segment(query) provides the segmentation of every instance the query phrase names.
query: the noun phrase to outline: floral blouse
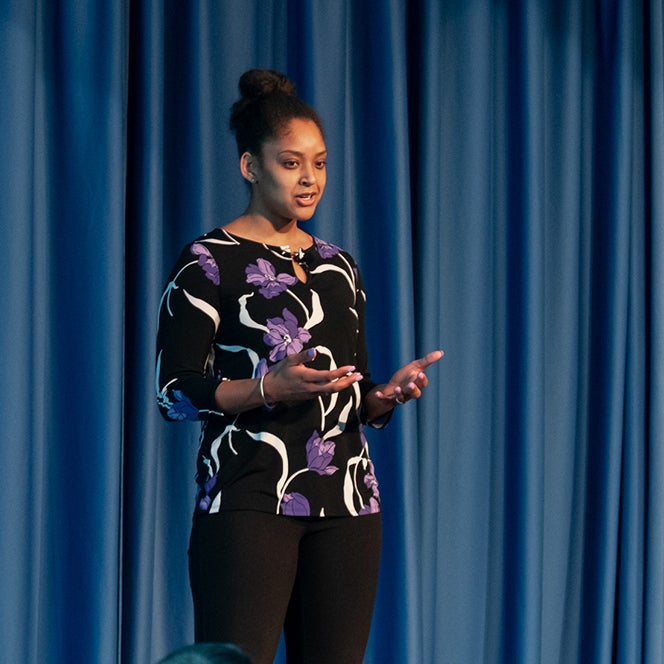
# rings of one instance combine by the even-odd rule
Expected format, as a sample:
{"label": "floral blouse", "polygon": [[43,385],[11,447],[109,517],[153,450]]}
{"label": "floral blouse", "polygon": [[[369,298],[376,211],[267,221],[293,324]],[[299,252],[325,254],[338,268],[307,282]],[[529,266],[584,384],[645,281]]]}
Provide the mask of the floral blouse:
{"label": "floral blouse", "polygon": [[[247,509],[294,516],[321,516],[362,515],[380,511],[378,485],[362,428],[364,395],[375,385],[369,378],[364,326],[365,298],[357,266],[348,253],[318,238],[296,258],[307,274],[306,284],[295,277],[289,248],[265,245],[216,229],[185,247],[172,272],[160,302],[156,386],[159,409],[167,420],[202,420],[196,479],[198,487],[195,510],[208,513]],[[219,412],[214,396],[219,381],[260,377],[284,357],[314,346],[318,354],[310,366],[324,370],[352,364],[365,378],[341,392],[301,402],[279,403],[272,409],[262,407],[236,414]]]}

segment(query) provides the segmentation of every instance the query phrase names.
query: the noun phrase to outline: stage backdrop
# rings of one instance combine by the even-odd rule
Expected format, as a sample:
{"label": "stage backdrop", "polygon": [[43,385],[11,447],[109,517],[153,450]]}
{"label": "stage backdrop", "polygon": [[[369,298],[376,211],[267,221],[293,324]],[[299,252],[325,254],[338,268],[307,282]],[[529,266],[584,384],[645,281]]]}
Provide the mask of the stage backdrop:
{"label": "stage backdrop", "polygon": [[369,338],[373,375],[385,378],[403,362],[441,346],[446,352],[422,401],[399,410],[387,430],[371,435],[385,509],[385,542],[380,587],[367,663],[498,664],[662,664],[664,651],[664,26],[662,0],[273,0],[128,1],[6,0],[0,7],[0,221],[3,286],[0,290],[0,429],[0,661],[15,664],[150,663],[193,638],[186,565],[197,430],[161,421],[154,400],[153,358],[157,308],[164,280],[183,243],[241,213],[246,201],[227,124],[239,74],[252,67],[272,67],[289,74],[324,117],[330,154],[328,191],[309,230],[352,251],[361,265],[368,295]]}

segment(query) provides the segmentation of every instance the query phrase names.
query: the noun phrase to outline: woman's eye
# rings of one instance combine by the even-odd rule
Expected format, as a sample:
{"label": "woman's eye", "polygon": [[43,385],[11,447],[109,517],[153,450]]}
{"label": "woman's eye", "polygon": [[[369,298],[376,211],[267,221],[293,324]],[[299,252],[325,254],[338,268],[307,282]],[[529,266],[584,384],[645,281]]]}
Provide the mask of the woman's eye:
{"label": "woman's eye", "polygon": [[293,160],[287,160],[284,162],[284,166],[287,168],[296,168],[297,166],[297,161]]}
{"label": "woman's eye", "polygon": [[325,160],[321,160],[323,161],[316,162],[316,166],[318,169],[322,169],[326,168],[327,163]]}

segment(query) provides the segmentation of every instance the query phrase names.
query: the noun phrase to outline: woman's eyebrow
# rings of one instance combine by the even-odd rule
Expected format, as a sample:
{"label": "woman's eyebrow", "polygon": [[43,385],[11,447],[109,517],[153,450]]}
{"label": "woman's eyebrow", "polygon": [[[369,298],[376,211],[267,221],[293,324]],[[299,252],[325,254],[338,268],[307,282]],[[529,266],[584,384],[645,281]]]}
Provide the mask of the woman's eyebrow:
{"label": "woman's eyebrow", "polygon": [[[286,149],[279,152],[278,155],[289,154],[291,154],[297,156],[304,156],[304,153],[301,152],[296,150]],[[319,152],[314,156],[319,157],[325,155],[327,155],[328,150],[324,150]]]}

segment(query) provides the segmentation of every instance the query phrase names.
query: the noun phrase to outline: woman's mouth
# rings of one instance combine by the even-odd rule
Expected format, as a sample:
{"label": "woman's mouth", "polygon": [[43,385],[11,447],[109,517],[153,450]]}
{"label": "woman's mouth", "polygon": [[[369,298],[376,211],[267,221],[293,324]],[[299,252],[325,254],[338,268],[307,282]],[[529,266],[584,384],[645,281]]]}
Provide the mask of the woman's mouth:
{"label": "woman's mouth", "polygon": [[316,199],[315,195],[312,191],[307,193],[296,195],[296,199],[303,205],[310,205],[314,203]]}

